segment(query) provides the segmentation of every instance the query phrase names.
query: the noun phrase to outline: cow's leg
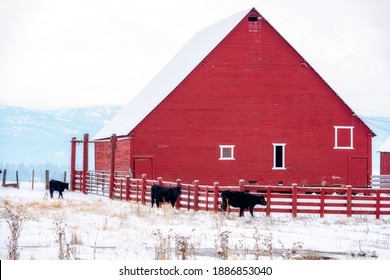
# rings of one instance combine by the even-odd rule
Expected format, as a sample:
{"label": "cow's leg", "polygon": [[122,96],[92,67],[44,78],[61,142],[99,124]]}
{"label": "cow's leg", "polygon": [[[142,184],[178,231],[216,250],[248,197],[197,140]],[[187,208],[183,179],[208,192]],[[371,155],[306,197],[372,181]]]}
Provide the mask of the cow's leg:
{"label": "cow's leg", "polygon": [[52,199],[53,197],[53,190],[50,190],[50,195]]}
{"label": "cow's leg", "polygon": [[252,217],[254,217],[253,212],[254,206],[250,206],[249,210]]}
{"label": "cow's leg", "polygon": [[61,197],[63,200],[63,193],[61,192],[59,192],[59,199]]}
{"label": "cow's leg", "polygon": [[157,204],[156,198],[155,191],[152,187],[151,194],[151,206],[153,209],[154,203],[155,201]]}
{"label": "cow's leg", "polygon": [[240,210],[239,217],[242,217],[243,216],[244,208],[242,207],[240,207]]}
{"label": "cow's leg", "polygon": [[227,209],[228,199],[224,197],[222,199],[222,209],[225,213]]}

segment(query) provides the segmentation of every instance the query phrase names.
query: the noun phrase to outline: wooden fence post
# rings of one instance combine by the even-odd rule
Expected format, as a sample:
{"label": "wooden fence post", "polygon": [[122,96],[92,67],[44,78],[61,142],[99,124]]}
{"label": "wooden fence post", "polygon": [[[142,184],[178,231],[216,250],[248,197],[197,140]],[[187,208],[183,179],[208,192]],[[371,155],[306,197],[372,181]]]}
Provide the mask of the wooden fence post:
{"label": "wooden fence post", "polygon": [[3,171],[2,186],[5,186],[6,184],[7,169],[4,169]]}
{"label": "wooden fence post", "polygon": [[147,180],[147,176],[146,174],[142,174],[142,181],[141,198],[141,203],[144,204],[146,203],[146,190]]}
{"label": "wooden fence post", "polygon": [[266,216],[269,217],[271,212],[271,187],[269,186],[266,187],[267,193],[267,199],[266,212]]}
{"label": "wooden fence post", "polygon": [[115,160],[116,148],[116,144],[117,138],[115,134],[112,134],[110,141],[111,154],[110,163],[110,186],[109,197],[111,200],[114,196],[115,178]]}
{"label": "wooden fence post", "polygon": [[297,217],[297,184],[292,184],[292,217],[295,218]]}
{"label": "wooden fence post", "polygon": [[206,189],[206,194],[205,201],[206,211],[209,211],[209,196],[210,198],[209,191],[209,187],[207,184]]}
{"label": "wooden fence post", "polygon": [[219,201],[218,203],[219,193],[219,184],[218,182],[214,182],[214,189],[213,204],[214,202],[213,206],[213,210],[216,212],[218,211],[218,207]]}
{"label": "wooden fence post", "polygon": [[244,184],[245,186],[245,180],[241,179],[240,181],[239,179],[239,191],[242,192],[245,190]]}
{"label": "wooden fence post", "polygon": [[320,199],[320,217],[323,218],[324,216],[325,200],[325,188],[321,188]]}
{"label": "wooden fence post", "polygon": [[195,180],[194,183],[194,211],[198,211],[199,209],[199,180]]}
{"label": "wooden fence post", "polygon": [[75,175],[76,157],[76,139],[74,136],[71,141],[71,154],[70,171],[70,190],[73,191],[75,190]]}
{"label": "wooden fence post", "polygon": [[126,201],[130,201],[130,177],[128,174],[126,177]]}
{"label": "wooden fence post", "polygon": [[380,191],[378,188],[376,191],[376,219],[380,219],[380,201],[381,203],[380,198]]}
{"label": "wooden fence post", "polygon": [[[142,178],[141,180],[137,180],[136,183],[136,188],[135,199],[138,204],[140,200],[140,188],[142,191]],[[141,188],[140,186],[141,184]]]}
{"label": "wooden fence post", "polygon": [[16,171],[16,187],[19,188],[19,180],[18,171]]}
{"label": "wooden fence post", "polygon": [[34,184],[35,176],[35,172],[36,171],[32,170],[32,191],[34,188]]}
{"label": "wooden fence post", "polygon": [[346,200],[346,205],[347,209],[346,211],[347,213],[347,217],[351,217],[352,215],[352,187],[351,185],[347,185]]}
{"label": "wooden fence post", "polygon": [[[179,195],[176,202],[175,207],[176,209],[180,209],[181,205],[181,196]],[[181,179],[177,179],[176,181],[176,185],[177,187],[181,187]],[[188,195],[188,209],[186,210],[189,210],[189,192]]]}
{"label": "wooden fence post", "polygon": [[[101,176],[102,178],[101,183],[103,191],[103,196],[104,196],[106,189],[105,185],[106,179],[106,175],[103,170],[103,174]],[[99,181],[99,175],[100,177],[99,173],[97,178]]]}
{"label": "wooden fence post", "polygon": [[88,193],[87,186],[88,166],[88,159],[89,155],[88,154],[89,138],[89,134],[87,132],[85,135],[84,133],[83,148],[83,167],[82,186],[82,191],[85,195],[86,194]]}
{"label": "wooden fence post", "polygon": [[45,190],[49,190],[49,170],[46,170],[45,173]]}
{"label": "wooden fence post", "polygon": [[124,199],[123,198],[123,178],[120,178],[120,200]]}

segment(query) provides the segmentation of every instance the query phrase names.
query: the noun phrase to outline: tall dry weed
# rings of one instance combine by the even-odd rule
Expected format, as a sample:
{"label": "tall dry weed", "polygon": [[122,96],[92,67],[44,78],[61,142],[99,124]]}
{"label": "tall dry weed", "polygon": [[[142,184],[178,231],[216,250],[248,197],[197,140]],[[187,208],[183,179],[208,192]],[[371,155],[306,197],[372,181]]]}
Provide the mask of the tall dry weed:
{"label": "tall dry weed", "polygon": [[155,254],[155,260],[170,260],[171,258],[171,238],[172,238],[171,234],[172,228],[168,233],[168,234],[164,236],[159,228],[153,232],[153,234],[156,239],[156,244],[154,248]]}
{"label": "tall dry weed", "polygon": [[213,223],[212,224],[213,228],[220,232],[221,228],[225,225],[226,225],[226,219],[227,215],[222,213],[216,213],[212,215],[212,219]]}
{"label": "tall dry weed", "polygon": [[71,235],[71,239],[70,244],[73,245],[82,245],[82,242],[79,236],[76,232],[72,232]]}
{"label": "tall dry weed", "polygon": [[238,240],[238,244],[235,245],[234,249],[234,253],[239,259],[244,260],[246,259],[249,252],[249,250],[246,244],[246,237],[245,232],[241,233],[240,234],[240,239]]}
{"label": "tall dry weed", "polygon": [[23,206],[21,205],[16,205],[14,206],[10,204],[2,202],[5,204],[6,214],[6,220],[10,230],[10,236],[8,237],[7,248],[8,252],[6,257],[10,260],[18,260],[20,256],[20,252],[18,244],[20,235],[22,230],[23,224],[27,218],[27,215]]}
{"label": "tall dry weed", "polygon": [[273,259],[273,237],[272,233],[265,235],[266,234],[261,234],[258,228],[256,226],[256,228],[253,235],[255,242],[253,249],[253,253],[256,260],[257,260],[263,255],[268,255],[269,259]]}
{"label": "tall dry weed", "polygon": [[291,248],[285,248],[284,244],[279,240],[279,244],[280,243],[282,247],[282,251],[281,255],[283,259],[292,260],[297,260],[302,259],[302,252],[304,244],[303,242],[294,242]]}
{"label": "tall dry weed", "polygon": [[66,238],[66,224],[65,224],[61,221],[57,222],[55,222],[56,232],[57,236],[56,241],[57,242],[59,246],[59,250],[58,255],[59,260],[69,260],[74,259],[74,260],[78,259],[77,256],[77,250],[75,246],[73,244],[67,243]]}
{"label": "tall dry weed", "polygon": [[[194,242],[191,241],[191,235],[186,236],[177,234],[175,236],[175,252],[178,259],[183,260],[187,260],[191,257],[195,259],[195,254],[196,256],[195,250],[195,246]],[[192,232],[196,231],[194,229]]]}
{"label": "tall dry weed", "polygon": [[220,233],[219,233],[216,240],[215,244],[216,250],[216,258],[222,260],[227,260],[229,256],[229,239],[230,231],[224,231]]}

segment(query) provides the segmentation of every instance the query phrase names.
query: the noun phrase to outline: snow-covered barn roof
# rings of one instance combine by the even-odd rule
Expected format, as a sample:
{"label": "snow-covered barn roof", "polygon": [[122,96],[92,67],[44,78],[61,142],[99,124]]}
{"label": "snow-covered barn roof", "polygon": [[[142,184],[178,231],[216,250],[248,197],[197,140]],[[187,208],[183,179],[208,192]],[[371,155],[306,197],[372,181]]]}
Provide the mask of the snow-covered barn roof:
{"label": "snow-covered barn roof", "polygon": [[384,141],[378,149],[377,152],[390,152],[390,137],[388,138],[387,138],[385,142]]}
{"label": "snow-covered barn roof", "polygon": [[247,9],[212,25],[196,33],[170,61],[125,107],[104,127],[93,137],[94,140],[107,138],[114,134],[121,136],[127,135],[156,107],[189,75],[192,71],[239,23],[252,9]]}

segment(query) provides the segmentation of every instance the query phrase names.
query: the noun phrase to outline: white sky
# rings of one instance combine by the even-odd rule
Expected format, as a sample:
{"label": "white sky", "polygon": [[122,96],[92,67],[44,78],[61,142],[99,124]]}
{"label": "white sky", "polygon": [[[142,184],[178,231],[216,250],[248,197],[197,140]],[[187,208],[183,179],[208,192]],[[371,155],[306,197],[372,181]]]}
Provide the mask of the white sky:
{"label": "white sky", "polygon": [[173,0],[158,1],[144,0],[140,1],[118,0],[0,0],[0,105],[18,106],[40,110],[109,104],[126,105],[146,84],[197,31],[224,18],[254,6],[310,64],[356,113],[363,115],[390,116],[390,16],[390,0],[332,0],[324,1],[302,0]]}

